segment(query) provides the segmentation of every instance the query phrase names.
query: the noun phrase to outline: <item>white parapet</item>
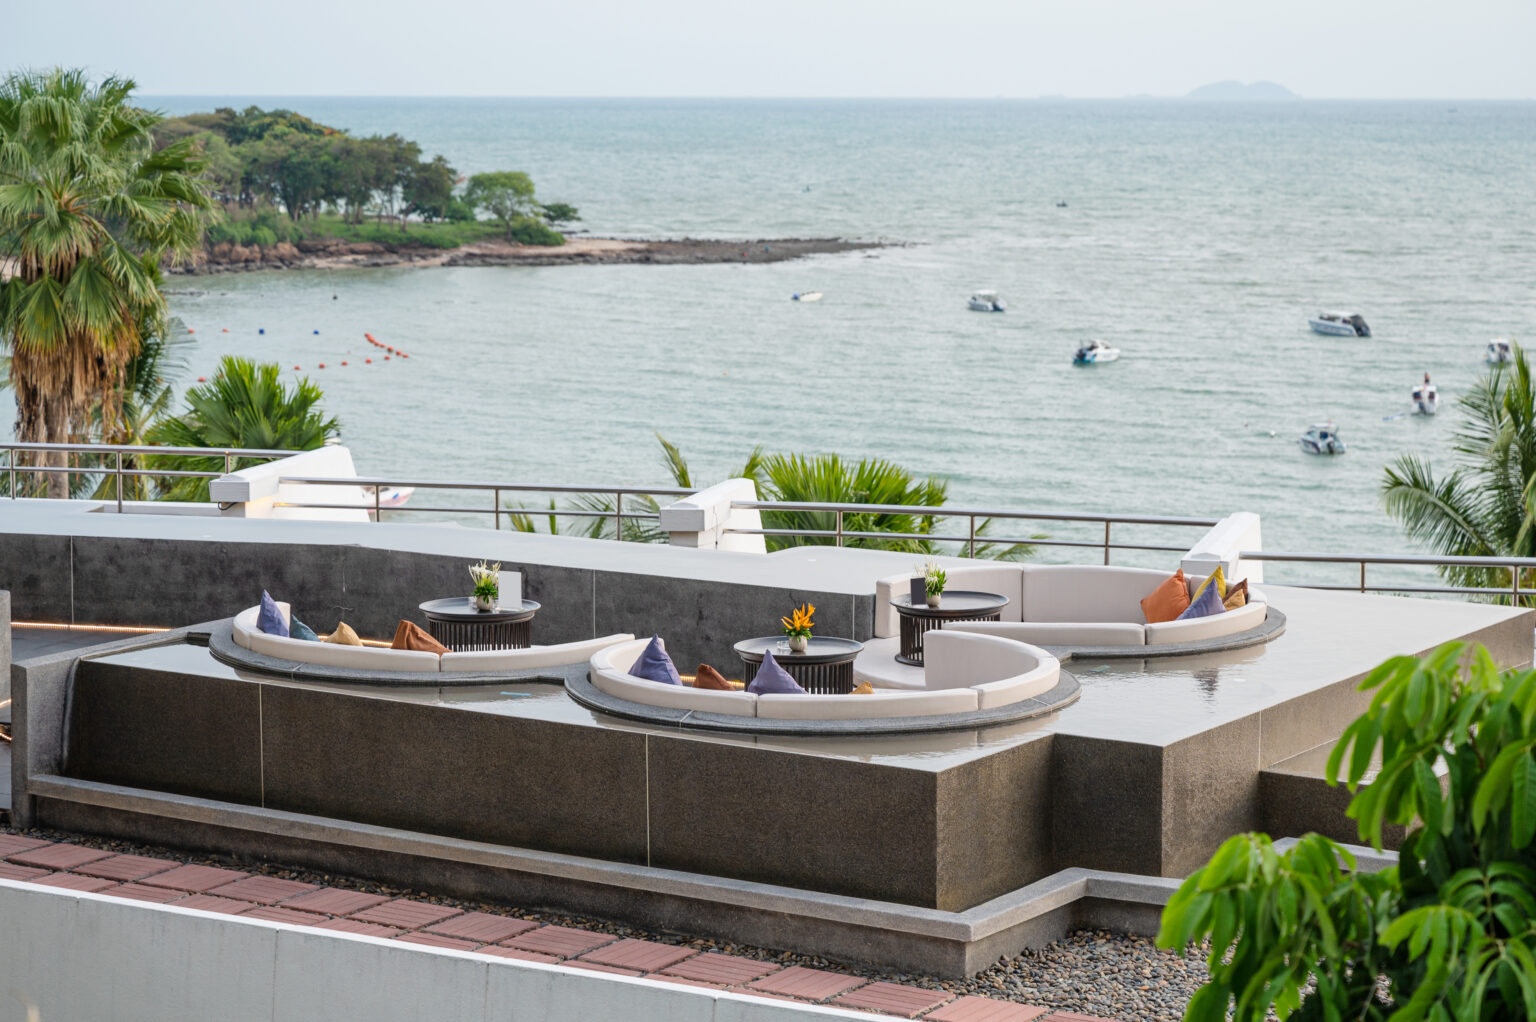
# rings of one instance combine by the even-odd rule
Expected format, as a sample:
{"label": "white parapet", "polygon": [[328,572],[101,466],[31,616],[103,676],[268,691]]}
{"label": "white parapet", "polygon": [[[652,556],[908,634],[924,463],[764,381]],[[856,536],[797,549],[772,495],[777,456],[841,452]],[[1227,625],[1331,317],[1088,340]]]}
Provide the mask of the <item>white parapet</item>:
{"label": "white parapet", "polygon": [[[231,517],[269,518],[361,522],[369,521],[373,500],[371,492],[361,486],[327,485],[281,482],[295,477],[324,478],[357,477],[349,448],[341,445],[328,445],[323,447],[227,474],[210,482],[210,499],[220,505],[223,515]],[[293,506],[304,504],[344,505],[340,507],[321,508]]]}
{"label": "white parapet", "polygon": [[1228,579],[1246,579],[1253,583],[1263,583],[1263,561],[1244,561],[1240,556],[1241,551],[1262,551],[1260,515],[1250,512],[1236,512],[1225,517],[1201,537],[1183,557],[1181,564],[1186,576],[1209,576],[1219,565]]}
{"label": "white parapet", "polygon": [[744,534],[729,531],[735,529],[761,529],[761,516],[756,509],[740,509],[732,507],[733,501],[756,501],[758,497],[754,480],[739,478],[725,481],[678,500],[661,508],[659,522],[661,530],[669,533],[671,545],[752,553],[767,553],[764,537],[757,534]]}

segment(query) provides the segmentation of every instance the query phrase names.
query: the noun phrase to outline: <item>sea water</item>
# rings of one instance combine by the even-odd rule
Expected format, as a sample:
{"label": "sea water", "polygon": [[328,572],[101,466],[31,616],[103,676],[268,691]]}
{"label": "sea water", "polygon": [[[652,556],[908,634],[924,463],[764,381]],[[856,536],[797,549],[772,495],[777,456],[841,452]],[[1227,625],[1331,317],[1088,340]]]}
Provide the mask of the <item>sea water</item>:
{"label": "sea water", "polygon": [[[593,235],[740,238],[835,236],[893,242],[893,247],[766,265],[637,265],[269,272],[173,278],[173,310],[198,332],[191,377],[208,374],[225,353],[276,361],[318,381],[363,474],[569,483],[668,483],[654,433],[679,445],[700,481],[724,477],[754,448],[880,457],[949,479],[951,502],[1017,508],[1213,516],[1244,508],[1262,514],[1265,546],[1274,550],[1399,552],[1410,548],[1379,503],[1383,465],[1408,452],[1448,469],[1459,397],[1483,371],[1483,346],[1491,336],[1536,337],[1536,103],[1305,101],[1254,105],[1172,101],[619,101],[176,97],[155,102],[171,114],[246,104],[283,105],[360,134],[400,132],[465,172],[527,170],[545,200],[575,203]],[[1312,334],[1306,317],[1332,307],[1360,311],[1376,333],[1362,340]],[[1342,458],[1304,455],[1296,440],[1310,423],[1332,418],[1350,447]],[[1439,417],[1407,416],[1409,390],[1428,371],[1441,390]],[[1074,368],[1072,350],[1095,336],[1124,350],[1117,364]],[[965,299],[975,287],[995,287],[1010,305],[1005,315],[969,312]],[[411,355],[383,363],[364,332]],[[818,305],[789,300],[807,288],[826,292]]]}

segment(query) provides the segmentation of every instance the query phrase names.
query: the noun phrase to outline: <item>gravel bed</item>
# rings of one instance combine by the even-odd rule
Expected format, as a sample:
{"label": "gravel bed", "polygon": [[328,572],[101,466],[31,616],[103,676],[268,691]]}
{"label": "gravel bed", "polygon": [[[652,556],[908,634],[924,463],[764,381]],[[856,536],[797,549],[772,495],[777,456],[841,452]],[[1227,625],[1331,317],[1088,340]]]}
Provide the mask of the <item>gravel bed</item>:
{"label": "gravel bed", "polygon": [[730,942],[657,931],[589,917],[523,909],[512,905],[469,901],[358,878],[220,856],[200,855],[127,841],[40,829],[21,831],[5,826],[0,831],[54,841],[65,841],[110,851],[176,859],[185,862],[237,868],[250,873],[421,901],[471,911],[490,912],[529,920],[774,962],[842,972],[878,980],[962,994],[974,994],[1115,1019],[1119,1022],[1179,1022],[1190,998],[1208,976],[1203,957],[1195,951],[1187,958],[1156,948],[1150,939],[1105,931],[1077,931],[1042,948],[1026,950],[962,981],[851,966],[812,955],[778,951]]}

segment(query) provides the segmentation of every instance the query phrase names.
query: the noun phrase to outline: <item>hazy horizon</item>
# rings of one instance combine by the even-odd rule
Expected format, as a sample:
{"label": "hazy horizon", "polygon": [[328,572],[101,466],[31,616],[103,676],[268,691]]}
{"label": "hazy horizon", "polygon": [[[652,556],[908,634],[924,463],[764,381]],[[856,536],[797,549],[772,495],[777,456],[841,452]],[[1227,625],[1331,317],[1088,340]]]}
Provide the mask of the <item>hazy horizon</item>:
{"label": "hazy horizon", "polygon": [[513,6],[468,0],[433,20],[404,0],[339,0],[330,4],[272,0],[255,15],[187,0],[163,0],[152,18],[117,2],[80,0],[65,32],[44,4],[16,5],[0,43],[0,65],[8,70],[68,66],[133,77],[145,94],[160,96],[551,98],[893,99],[1176,98],[1213,81],[1275,81],[1306,99],[1510,100],[1536,98],[1536,65],[1525,52],[1536,33],[1536,5],[1525,0],[1470,0],[1457,6],[1382,0],[1297,0],[1236,5],[1220,0],[1164,0],[1155,6],[1124,0],[1019,5],[1003,0],[884,0],[783,0],[772,9],[695,0],[657,0],[642,6],[616,0]]}

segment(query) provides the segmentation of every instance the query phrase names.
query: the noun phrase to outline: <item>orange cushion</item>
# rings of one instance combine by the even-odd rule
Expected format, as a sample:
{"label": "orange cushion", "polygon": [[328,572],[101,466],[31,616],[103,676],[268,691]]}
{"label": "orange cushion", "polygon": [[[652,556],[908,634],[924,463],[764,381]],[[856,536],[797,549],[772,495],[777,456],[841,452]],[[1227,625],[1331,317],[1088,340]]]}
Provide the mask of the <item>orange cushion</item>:
{"label": "orange cushion", "polygon": [[733,687],[717,670],[706,664],[701,664],[697,666],[693,687],[697,689],[732,691]]}
{"label": "orange cushion", "polygon": [[1226,611],[1238,609],[1247,605],[1248,586],[1247,580],[1243,579],[1229,587],[1223,606]]}
{"label": "orange cushion", "polygon": [[1160,623],[1174,620],[1187,609],[1191,602],[1184,574],[1182,568],[1158,585],[1156,589],[1140,602],[1147,623]]}
{"label": "orange cushion", "polygon": [[416,650],[442,654],[450,652],[448,648],[434,638],[424,629],[410,621],[400,620],[390,648],[397,650]]}

